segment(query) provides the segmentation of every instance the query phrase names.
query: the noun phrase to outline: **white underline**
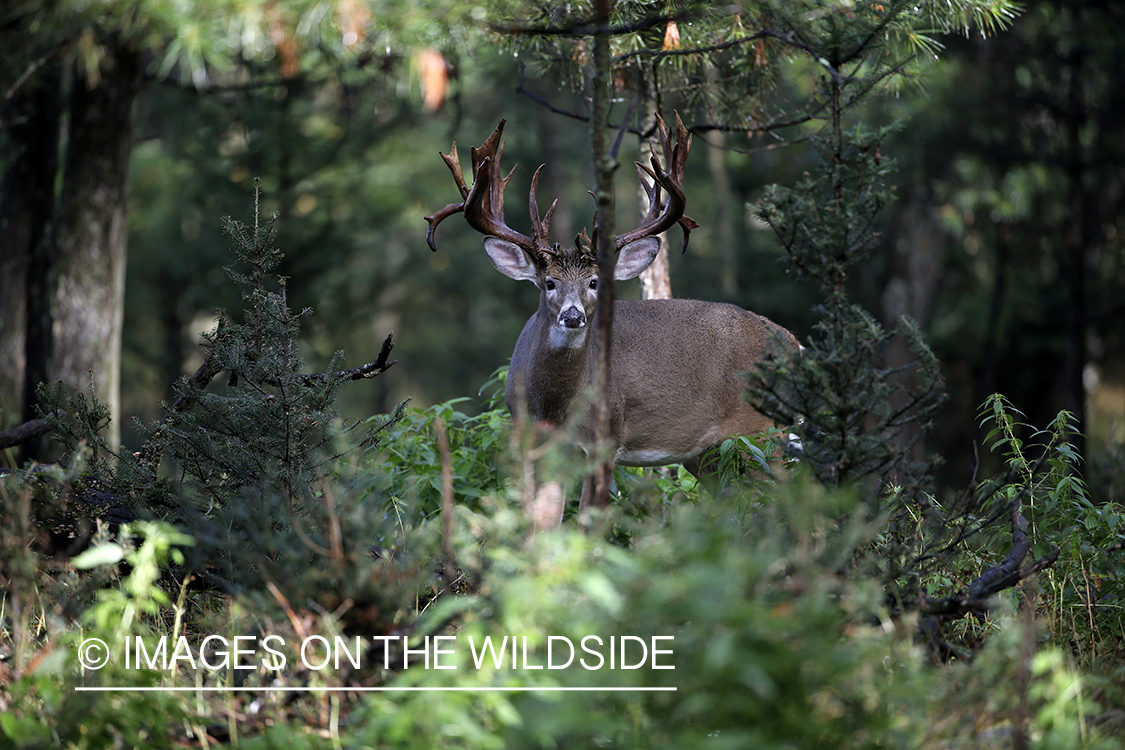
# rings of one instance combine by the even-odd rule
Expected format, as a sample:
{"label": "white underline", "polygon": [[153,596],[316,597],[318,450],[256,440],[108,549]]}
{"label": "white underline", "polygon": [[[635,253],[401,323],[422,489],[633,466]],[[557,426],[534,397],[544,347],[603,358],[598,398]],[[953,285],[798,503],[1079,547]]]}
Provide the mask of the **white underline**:
{"label": "white underline", "polygon": [[74,691],[101,692],[191,692],[195,691],[208,692],[638,692],[677,691],[678,687],[494,687],[490,686],[478,687],[218,687],[214,686],[184,687],[85,686],[75,686]]}

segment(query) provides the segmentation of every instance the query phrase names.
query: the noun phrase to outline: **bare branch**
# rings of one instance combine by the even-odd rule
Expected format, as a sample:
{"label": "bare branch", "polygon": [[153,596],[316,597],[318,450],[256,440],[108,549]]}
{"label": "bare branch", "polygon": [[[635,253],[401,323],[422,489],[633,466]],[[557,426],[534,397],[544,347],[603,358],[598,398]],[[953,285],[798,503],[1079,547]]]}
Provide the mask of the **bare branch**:
{"label": "bare branch", "polygon": [[387,361],[394,345],[393,332],[386,337],[379,355],[373,362],[346,370],[329,373],[315,373],[296,376],[305,385],[325,382],[331,379],[342,379],[352,381],[375,378],[397,363],[397,360]]}
{"label": "bare branch", "polygon": [[57,416],[64,417],[65,413],[60,411],[48,414],[46,418],[38,418],[30,420],[14,428],[4,431],[0,431],[0,449],[11,447],[47,433],[54,429],[49,420]]}

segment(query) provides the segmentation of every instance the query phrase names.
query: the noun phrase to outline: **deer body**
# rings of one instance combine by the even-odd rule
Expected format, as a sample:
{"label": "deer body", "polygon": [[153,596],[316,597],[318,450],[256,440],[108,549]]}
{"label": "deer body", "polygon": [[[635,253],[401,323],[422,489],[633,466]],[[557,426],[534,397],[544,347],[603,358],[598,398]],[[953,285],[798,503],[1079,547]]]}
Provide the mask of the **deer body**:
{"label": "deer body", "polygon": [[[610,432],[616,463],[629,466],[659,466],[680,462],[698,476],[700,455],[728,435],[751,435],[766,431],[773,423],[750,407],[742,397],[744,382],[739,373],[750,370],[777,342],[796,347],[793,336],[769,320],[733,305],[686,299],[615,301],[609,398]],[[539,269],[521,266],[516,248],[491,237],[485,241],[486,251],[498,270],[513,278],[534,281],[540,289],[539,308],[525,325],[515,346],[508,377],[505,403],[514,415],[524,399],[529,417],[562,426],[577,407],[586,418],[585,396],[590,386],[594,358],[587,331],[595,328],[596,268],[562,253],[558,262]],[[637,241],[620,252],[616,279],[630,278],[647,266],[659,245],[655,239]],[[589,438],[590,426],[583,421],[581,432]]]}
{"label": "deer body", "polygon": [[[700,455],[729,435],[755,435],[769,429],[774,423],[751,408],[743,397],[746,382],[740,374],[752,369],[774,343],[768,335],[763,336],[764,323],[776,331],[782,330],[766,320],[735,306],[691,300],[673,299],[616,303],[610,387],[610,431],[617,445],[616,462],[630,466],[654,466],[681,463],[698,476]],[[669,331],[691,331],[687,336],[669,335]]]}
{"label": "deer body", "polygon": [[[609,389],[610,431],[616,463],[632,466],[656,466],[682,462],[696,477],[708,472],[701,465],[702,453],[729,435],[755,435],[774,425],[744,402],[742,373],[752,369],[774,346],[798,347],[794,335],[765,318],[732,305],[692,300],[617,301],[614,306]],[[531,419],[559,425],[577,420],[585,439],[592,437],[585,395],[589,389],[595,353],[590,343],[598,286],[596,253],[584,232],[570,249],[549,242],[549,227],[554,205],[540,218],[536,198],[538,170],[532,181],[530,204],[533,236],[511,230],[503,220],[503,191],[511,175],[500,177],[503,121],[481,147],[472,149],[473,185],[465,185],[456,147],[444,156],[463,198],[426,218],[430,225],[427,241],[434,250],[433,231],[444,218],[463,211],[469,225],[484,235],[484,250],[495,268],[512,279],[532,281],[540,290],[539,308],[524,327],[513,351],[506,392],[507,407],[516,415],[524,404]],[[675,146],[663,122],[659,122],[667,172],[653,156],[651,168],[638,164],[641,182],[649,198],[649,213],[638,228],[615,237],[617,253],[614,280],[634,279],[653,261],[660,247],[659,235],[678,222],[683,229],[685,250],[690,231],[698,225],[684,214],[683,174],[691,138],[678,120]],[[661,189],[668,192],[668,201],[661,201]]]}

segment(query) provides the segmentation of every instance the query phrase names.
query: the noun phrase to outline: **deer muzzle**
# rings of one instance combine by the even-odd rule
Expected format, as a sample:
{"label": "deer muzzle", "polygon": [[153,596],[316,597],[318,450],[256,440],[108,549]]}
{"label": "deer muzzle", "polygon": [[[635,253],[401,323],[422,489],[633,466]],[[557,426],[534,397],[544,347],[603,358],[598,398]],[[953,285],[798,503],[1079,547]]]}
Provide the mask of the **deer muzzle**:
{"label": "deer muzzle", "polygon": [[581,308],[573,305],[564,309],[560,314],[558,318],[559,325],[569,329],[579,329],[585,327],[586,323],[585,315]]}

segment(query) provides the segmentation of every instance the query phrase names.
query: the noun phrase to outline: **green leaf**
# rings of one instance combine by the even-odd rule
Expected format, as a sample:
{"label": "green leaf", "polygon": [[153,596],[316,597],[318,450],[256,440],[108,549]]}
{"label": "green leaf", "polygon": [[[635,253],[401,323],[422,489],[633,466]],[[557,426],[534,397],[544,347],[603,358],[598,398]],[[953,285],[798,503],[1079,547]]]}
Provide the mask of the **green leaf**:
{"label": "green leaf", "polygon": [[113,565],[124,559],[126,553],[121,545],[114,543],[107,543],[86,550],[73,558],[71,562],[74,567],[80,569],[88,569],[106,565]]}

